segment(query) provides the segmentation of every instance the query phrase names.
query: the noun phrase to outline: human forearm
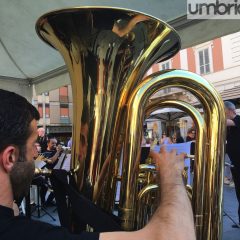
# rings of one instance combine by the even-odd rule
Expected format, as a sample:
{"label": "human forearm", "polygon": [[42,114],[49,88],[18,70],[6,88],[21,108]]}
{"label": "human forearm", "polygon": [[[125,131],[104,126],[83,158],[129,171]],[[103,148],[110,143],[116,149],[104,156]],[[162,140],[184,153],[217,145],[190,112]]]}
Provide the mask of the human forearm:
{"label": "human forearm", "polygon": [[170,184],[169,181],[166,185],[162,185],[161,190],[161,198],[160,205],[154,215],[152,219],[146,228],[149,228],[149,234],[152,234],[153,239],[166,240],[164,239],[194,240],[195,236],[192,211],[191,205],[186,192],[184,185],[181,183],[174,183]]}
{"label": "human forearm", "polygon": [[176,151],[172,151],[171,153],[167,153],[164,147],[162,147],[159,154],[152,151],[151,154],[158,167],[160,175],[160,205],[147,225],[143,229],[133,232],[120,232],[102,233],[100,236],[100,240],[108,240],[112,239],[117,240],[123,239],[128,240],[167,240],[171,239],[178,240],[196,240],[191,205],[189,200],[183,183],[181,174],[184,167],[184,154],[176,155]]}
{"label": "human forearm", "polygon": [[58,159],[60,155],[60,154],[58,151],[54,154],[55,155],[50,158],[48,158],[46,162],[50,164],[51,164],[55,163]]}
{"label": "human forearm", "polygon": [[150,229],[148,233],[158,236],[152,239],[162,239],[160,240],[169,239],[184,239],[190,240],[195,239],[194,225],[193,221],[193,217],[191,205],[184,186],[182,178],[182,172],[184,165],[184,156],[178,155],[176,161],[173,153],[169,153],[164,157],[165,161],[155,156],[159,169],[160,177],[160,205],[149,224],[145,227]]}

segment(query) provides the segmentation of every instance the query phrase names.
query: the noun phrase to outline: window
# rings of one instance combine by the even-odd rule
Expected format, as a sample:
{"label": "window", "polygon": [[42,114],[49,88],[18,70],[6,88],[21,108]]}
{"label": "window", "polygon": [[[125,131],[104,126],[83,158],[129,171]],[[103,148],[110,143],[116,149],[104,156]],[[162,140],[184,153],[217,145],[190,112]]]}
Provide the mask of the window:
{"label": "window", "polygon": [[209,52],[209,48],[205,48],[207,49],[200,50],[198,53],[199,60],[199,64],[200,74],[205,74],[210,73],[210,63]]}
{"label": "window", "polygon": [[162,63],[161,67],[162,65],[162,70],[170,69],[170,62],[168,61],[164,63]]}
{"label": "window", "polygon": [[40,115],[40,118],[44,117],[43,116],[43,107],[42,103],[39,103],[38,106],[38,111]]}
{"label": "window", "polygon": [[163,90],[165,95],[166,94],[167,94],[171,92],[171,88],[164,88]]}
{"label": "window", "polygon": [[60,117],[63,118],[68,118],[69,116],[69,108],[68,104],[60,104]]}
{"label": "window", "polygon": [[59,96],[60,102],[64,102],[64,103],[68,102],[68,86],[62,86],[64,87],[60,87],[59,90]]}
{"label": "window", "polygon": [[59,95],[63,96],[67,96],[68,94],[68,86],[62,86],[64,87],[60,87],[59,90]]}
{"label": "window", "polygon": [[45,104],[45,117],[48,118],[50,117],[50,108],[49,104]]}

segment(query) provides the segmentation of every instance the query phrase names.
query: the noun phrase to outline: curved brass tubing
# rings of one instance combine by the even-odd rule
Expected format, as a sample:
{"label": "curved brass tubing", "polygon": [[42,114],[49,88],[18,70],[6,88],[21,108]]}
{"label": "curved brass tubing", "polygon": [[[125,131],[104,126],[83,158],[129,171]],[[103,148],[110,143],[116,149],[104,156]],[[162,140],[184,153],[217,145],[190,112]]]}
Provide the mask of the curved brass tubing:
{"label": "curved brass tubing", "polygon": [[[132,188],[135,185],[137,177],[137,171],[131,171],[137,163],[135,162],[140,144],[142,131],[141,130],[142,123],[144,119],[145,110],[148,100],[153,94],[161,89],[168,87],[179,87],[187,90],[196,96],[203,106],[205,113],[204,119],[207,125],[206,134],[206,142],[199,142],[199,146],[205,154],[202,155],[202,166],[199,178],[205,179],[204,186],[200,188],[205,191],[198,194],[202,196],[196,199],[197,203],[193,204],[197,213],[196,219],[197,225],[202,225],[196,227],[198,240],[202,239],[213,240],[221,239],[222,227],[222,207],[224,151],[225,141],[225,115],[223,103],[221,97],[210,83],[196,74],[181,70],[169,70],[152,74],[144,79],[133,93],[128,103],[127,119],[124,152],[122,183],[120,205],[123,218],[123,227],[127,222],[131,227],[135,227],[133,222],[134,216],[133,206],[136,199],[136,194]],[[196,206],[205,211],[199,213]],[[197,160],[197,166],[201,161]],[[200,222],[197,215],[200,215]],[[124,214],[126,208],[126,214]]]}
{"label": "curved brass tubing", "polygon": [[[97,203],[107,211],[111,211],[114,206],[115,186],[113,182],[117,179],[116,157],[115,153],[120,151],[116,150],[121,135],[124,129],[125,107],[128,98],[149,69],[156,62],[167,60],[176,54],[181,48],[179,35],[169,25],[158,19],[133,10],[101,6],[85,6],[59,10],[44,14],[36,23],[36,29],[39,36],[45,42],[59,51],[62,55],[70,75],[73,94],[73,142],[71,167],[76,167],[79,163],[79,170],[76,176],[77,185],[79,190],[83,189],[85,184],[92,195],[99,195]],[[88,130],[84,158],[80,148],[81,143],[80,137],[83,126]],[[103,184],[101,176],[105,177],[107,183]],[[86,123],[82,124],[83,118],[88,118]],[[101,190],[95,186],[100,186]]]}
{"label": "curved brass tubing", "polygon": [[177,108],[189,114],[195,123],[197,130],[196,149],[197,149],[196,153],[194,157],[195,161],[193,188],[192,204],[195,217],[195,221],[196,231],[198,236],[202,234],[203,220],[203,215],[205,215],[203,207],[203,201],[204,185],[205,181],[204,177],[205,175],[205,165],[202,159],[206,159],[206,154],[205,147],[206,147],[203,143],[207,143],[206,133],[207,127],[205,121],[199,111],[194,107],[188,103],[183,101],[177,100],[152,100],[150,104],[148,104],[146,108],[145,119],[154,111],[160,108],[167,107],[172,107]]}

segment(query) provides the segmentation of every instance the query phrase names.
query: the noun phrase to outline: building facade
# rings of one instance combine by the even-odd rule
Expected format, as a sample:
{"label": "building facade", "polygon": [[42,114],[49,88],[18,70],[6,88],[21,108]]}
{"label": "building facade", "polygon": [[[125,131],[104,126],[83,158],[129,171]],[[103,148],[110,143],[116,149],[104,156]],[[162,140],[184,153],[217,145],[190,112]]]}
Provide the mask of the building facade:
{"label": "building facade", "polygon": [[[213,84],[219,92],[224,100],[231,100],[240,108],[240,31],[226,36],[209,41],[193,47],[182,50],[172,58],[164,62],[153,65],[149,70],[147,74],[148,75],[155,72],[167,69],[181,69],[190,71],[198,74],[202,76]],[[33,102],[39,111],[41,118],[38,125],[46,127],[48,133],[67,135],[71,135],[72,119],[72,93],[71,86],[68,85],[43,94],[39,96],[34,97]],[[179,127],[183,135],[185,136],[188,128],[193,125],[191,119],[187,118],[183,118],[172,123],[162,122],[161,124],[154,122],[148,122],[148,129],[152,130],[152,134],[159,135],[173,125]],[[156,93],[152,98],[173,98],[186,101],[193,104],[197,105],[197,99],[189,93],[179,88],[167,88]]]}
{"label": "building facade", "polygon": [[[156,64],[148,71],[148,75],[155,72],[167,69],[181,69],[190,71],[198,74],[202,76],[214,85],[222,97],[223,100],[229,100],[236,104],[237,108],[240,108],[240,32],[236,32],[236,33],[212,40],[193,47],[181,50],[179,53],[172,58],[164,62]],[[166,98],[183,100],[198,106],[198,101],[194,96],[186,91],[178,88],[167,88],[156,93],[152,98],[160,98],[158,99]],[[183,136],[186,136],[187,129],[194,125],[192,121],[189,117],[187,117],[171,123],[162,122],[161,129],[158,129],[160,135],[162,131],[168,131],[169,135],[168,127],[179,127]],[[154,121],[148,124],[148,129],[153,129]]]}
{"label": "building facade", "polygon": [[72,92],[71,85],[68,85],[42,94],[37,96],[35,95],[33,99],[33,103],[38,110],[40,114],[39,126],[45,127],[47,134],[51,134],[61,139],[65,142],[67,138],[71,137],[73,112],[72,111]]}

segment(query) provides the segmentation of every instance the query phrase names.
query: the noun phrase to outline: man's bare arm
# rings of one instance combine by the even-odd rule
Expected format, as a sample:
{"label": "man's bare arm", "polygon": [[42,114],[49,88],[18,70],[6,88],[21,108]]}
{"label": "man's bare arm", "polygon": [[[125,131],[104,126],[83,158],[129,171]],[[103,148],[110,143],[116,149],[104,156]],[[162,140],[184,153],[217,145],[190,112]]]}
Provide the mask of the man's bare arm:
{"label": "man's bare arm", "polygon": [[152,153],[155,160],[158,165],[160,174],[160,181],[161,189],[160,187],[161,198],[159,207],[150,221],[144,228],[138,231],[130,232],[122,232],[100,233],[100,240],[141,240],[145,239],[148,240],[166,240],[170,239],[179,240],[196,240],[195,235],[192,210],[182,179],[182,172],[184,165],[184,154],[176,156],[176,150],[169,153],[167,153],[164,148],[161,153]]}

